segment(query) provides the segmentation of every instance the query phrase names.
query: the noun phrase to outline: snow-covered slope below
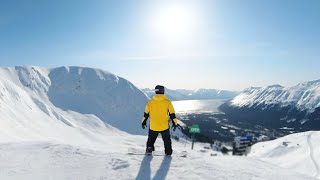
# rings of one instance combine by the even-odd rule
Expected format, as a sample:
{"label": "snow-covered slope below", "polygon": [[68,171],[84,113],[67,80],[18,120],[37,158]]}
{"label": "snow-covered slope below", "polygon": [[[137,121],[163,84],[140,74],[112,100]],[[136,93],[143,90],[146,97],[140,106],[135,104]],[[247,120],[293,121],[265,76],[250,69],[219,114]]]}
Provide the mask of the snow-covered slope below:
{"label": "snow-covered slope below", "polygon": [[301,110],[307,110],[312,112],[318,107],[320,107],[320,80],[315,80],[317,81],[312,81],[301,83],[295,86],[286,88],[279,85],[275,85],[262,88],[249,88],[245,90],[231,101],[231,105],[240,107],[244,106],[249,107],[256,106],[262,104],[269,105],[276,104],[280,104],[283,106],[292,106],[296,107]]}
{"label": "snow-covered slope below", "polygon": [[[142,148],[145,146],[146,137],[133,135],[131,136],[112,136],[106,137],[104,147],[96,148],[85,146],[77,146],[47,142],[18,143],[0,144],[0,179],[11,180],[73,179],[82,180],[110,180],[114,179],[129,180],[146,180],[153,179],[157,180],[172,179],[186,179],[190,180],[199,179],[207,180],[211,179],[220,180],[245,180],[249,179],[254,180],[272,180],[279,179],[302,180],[312,180],[311,176],[300,174],[288,168],[282,168],[253,157],[211,156],[211,153],[217,154],[210,150],[205,150],[196,144],[194,152],[189,149],[191,145],[188,141],[186,148],[183,143],[173,141],[174,152],[180,150],[188,150],[188,156],[187,158],[172,156],[174,157],[134,155],[128,155],[127,151],[129,147]],[[156,149],[163,149],[162,141],[159,138],[156,144]]]}
{"label": "snow-covered slope below", "polygon": [[290,135],[271,141],[256,144],[252,148],[250,156],[253,157],[259,158],[269,163],[286,168],[291,169],[304,174],[310,175],[315,178],[320,179],[320,146],[319,142],[320,138],[320,131],[310,131],[308,132],[298,133]]}

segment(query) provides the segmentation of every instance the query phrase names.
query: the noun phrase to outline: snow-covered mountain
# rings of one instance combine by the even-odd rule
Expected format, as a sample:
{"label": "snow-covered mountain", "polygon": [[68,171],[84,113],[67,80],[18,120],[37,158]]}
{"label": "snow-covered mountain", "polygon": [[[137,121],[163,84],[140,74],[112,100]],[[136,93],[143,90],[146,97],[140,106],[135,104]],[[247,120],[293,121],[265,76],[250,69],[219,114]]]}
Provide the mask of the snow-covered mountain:
{"label": "snow-covered mountain", "polygon": [[[231,99],[238,95],[240,93],[233,91],[224,90],[212,89],[200,89],[196,90],[178,89],[174,90],[166,88],[166,94],[168,98],[174,101],[183,100],[197,100],[216,99]],[[145,88],[147,89],[141,89],[150,97],[151,97],[155,94],[153,90],[151,89]]]}
{"label": "snow-covered mountain", "polygon": [[[97,69],[77,67],[64,67],[49,69],[29,66],[31,67],[22,67],[0,68],[0,134],[2,139],[27,138],[29,136],[42,138],[49,137],[57,137],[61,134],[60,130],[66,133],[73,131],[84,131],[90,129],[93,131],[112,131],[116,128],[124,132],[138,134],[145,133],[141,130],[140,123],[141,117],[143,113],[145,104],[148,99],[145,94],[128,81],[111,73]],[[106,130],[105,122],[110,128],[110,130]]]}
{"label": "snow-covered mountain", "polygon": [[296,126],[296,127],[303,126],[313,129],[320,128],[320,80],[313,81],[305,82],[292,87],[285,87],[278,85],[274,85],[262,88],[260,87],[254,87],[246,89],[228,103],[220,108],[231,115],[237,116],[243,119],[253,120],[252,119],[269,121],[270,126],[273,122],[276,126],[277,122],[283,125]]}
{"label": "snow-covered mountain", "polygon": [[311,81],[299,84],[296,86],[286,88],[282,86],[278,85],[274,85],[263,88],[249,88],[245,90],[239,95],[232,100],[231,103],[234,106],[242,107],[245,106],[249,107],[256,106],[262,104],[269,105],[278,104],[282,106],[292,106],[296,107],[300,110],[307,110],[312,112],[318,107],[320,107],[320,79],[315,81]]}

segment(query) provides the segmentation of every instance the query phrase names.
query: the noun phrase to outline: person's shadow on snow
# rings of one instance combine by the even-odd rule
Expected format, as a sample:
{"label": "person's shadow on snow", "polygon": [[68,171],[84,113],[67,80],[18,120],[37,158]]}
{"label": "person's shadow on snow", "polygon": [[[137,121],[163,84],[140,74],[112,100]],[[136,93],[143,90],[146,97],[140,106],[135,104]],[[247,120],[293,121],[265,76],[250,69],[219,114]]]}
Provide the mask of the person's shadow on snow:
{"label": "person's shadow on snow", "polygon": [[157,172],[153,179],[154,180],[165,180],[169,170],[172,159],[172,157],[170,156],[166,156],[168,157],[164,157],[160,167]]}
{"label": "person's shadow on snow", "polygon": [[142,161],[141,164],[138,175],[137,174],[136,180],[151,180],[151,168],[150,164],[152,160],[153,157],[152,156],[148,156],[146,155]]}
{"label": "person's shadow on snow", "polygon": [[[145,156],[141,163],[140,169],[138,174],[136,178],[136,180],[151,180],[151,162],[153,157],[151,156]],[[164,157],[160,166],[153,179],[154,180],[165,180],[166,177],[168,173],[172,159],[172,157],[168,156],[170,157]]]}

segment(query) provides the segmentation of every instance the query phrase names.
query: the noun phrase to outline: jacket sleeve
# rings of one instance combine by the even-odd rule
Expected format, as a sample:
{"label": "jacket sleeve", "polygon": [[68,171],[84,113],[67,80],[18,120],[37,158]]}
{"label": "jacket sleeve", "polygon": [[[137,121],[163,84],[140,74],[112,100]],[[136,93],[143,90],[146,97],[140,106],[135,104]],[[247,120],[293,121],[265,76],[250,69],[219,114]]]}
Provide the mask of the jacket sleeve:
{"label": "jacket sleeve", "polygon": [[142,119],[142,122],[146,122],[148,120],[150,111],[149,107],[149,103],[147,103],[147,106],[146,104],[144,115]]}
{"label": "jacket sleeve", "polygon": [[171,119],[173,124],[176,125],[178,124],[178,119],[176,117],[174,108],[170,100],[169,102],[169,113],[170,119]]}

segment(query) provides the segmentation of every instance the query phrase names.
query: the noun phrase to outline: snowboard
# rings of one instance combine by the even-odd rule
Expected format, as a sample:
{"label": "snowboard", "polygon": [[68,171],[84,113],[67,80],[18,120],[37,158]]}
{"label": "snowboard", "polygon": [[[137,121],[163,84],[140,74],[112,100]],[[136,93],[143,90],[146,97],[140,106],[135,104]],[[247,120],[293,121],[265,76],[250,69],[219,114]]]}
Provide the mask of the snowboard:
{"label": "snowboard", "polygon": [[[166,155],[163,151],[156,150],[151,153],[152,154],[147,154],[145,151],[145,149],[129,148],[128,150],[128,154],[131,155],[138,155],[155,156],[166,156],[170,157],[170,155]],[[173,155],[172,153],[171,157],[187,157],[187,151],[173,151]]]}

